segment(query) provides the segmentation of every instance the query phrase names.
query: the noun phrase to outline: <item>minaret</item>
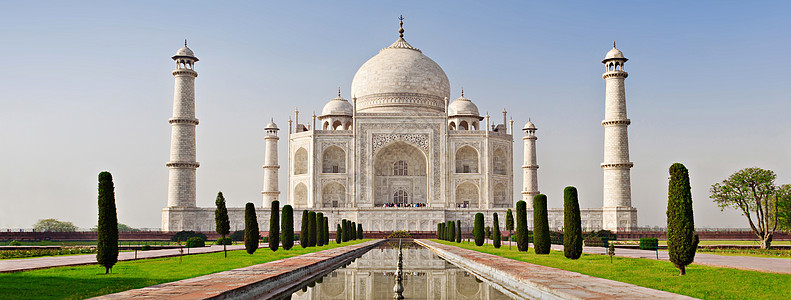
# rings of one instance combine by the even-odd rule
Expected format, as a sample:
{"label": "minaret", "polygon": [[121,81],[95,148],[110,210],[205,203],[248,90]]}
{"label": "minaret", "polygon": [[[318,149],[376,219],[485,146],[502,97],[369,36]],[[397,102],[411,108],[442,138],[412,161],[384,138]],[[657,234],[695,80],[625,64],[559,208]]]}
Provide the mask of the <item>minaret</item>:
{"label": "minaret", "polygon": [[[605,117],[601,124],[605,128],[604,151],[604,161],[601,165],[603,172],[603,205],[604,209],[603,222],[604,229],[613,230],[626,229],[635,225],[622,219],[617,212],[626,208],[631,208],[631,195],[630,170],[633,165],[629,156],[628,133],[627,127],[631,122],[627,117],[625,90],[625,80],[629,75],[624,69],[624,65],[627,60],[621,51],[615,48],[615,42],[613,48],[607,53],[603,62],[607,71],[602,76],[606,84],[605,107]],[[636,224],[636,210],[633,220]]]}
{"label": "minaret", "polygon": [[278,186],[278,173],[280,166],[278,165],[277,144],[279,139],[277,135],[278,127],[272,120],[265,128],[265,163],[263,166],[264,170],[263,199],[263,208],[270,208],[272,201],[277,201],[280,193]]}
{"label": "minaret", "polygon": [[523,127],[524,135],[523,139],[524,143],[524,160],[522,168],[523,168],[523,189],[522,193],[523,199],[527,204],[527,209],[532,209],[533,197],[539,194],[538,185],[537,169],[539,168],[537,163],[536,148],[536,142],[537,138],[535,132],[537,129],[533,123],[530,121]]}
{"label": "minaret", "polygon": [[175,86],[173,110],[173,116],[169,120],[171,127],[171,141],[170,158],[166,165],[169,169],[168,207],[196,207],[196,169],[200,166],[196,159],[196,148],[195,129],[199,122],[195,115],[195,106],[194,81],[198,75],[194,68],[195,63],[199,60],[187,46],[185,41],[185,46],[179,49],[173,59],[176,63],[176,69],[171,72],[175,79]]}

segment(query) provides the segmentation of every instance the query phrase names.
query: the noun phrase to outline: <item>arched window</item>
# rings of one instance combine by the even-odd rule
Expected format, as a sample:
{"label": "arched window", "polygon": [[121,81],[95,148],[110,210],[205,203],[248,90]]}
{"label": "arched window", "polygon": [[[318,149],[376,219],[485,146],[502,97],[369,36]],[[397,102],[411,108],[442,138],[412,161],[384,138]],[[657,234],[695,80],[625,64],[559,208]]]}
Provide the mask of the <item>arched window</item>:
{"label": "arched window", "polygon": [[507,158],[505,152],[502,148],[499,148],[494,151],[493,164],[494,174],[503,175],[507,175]]}
{"label": "arched window", "polygon": [[323,151],[322,156],[322,173],[345,173],[345,152],[340,147],[336,146],[330,146]]}
{"label": "arched window", "polygon": [[458,129],[461,130],[468,130],[468,125],[467,121],[461,121],[459,124],[459,125]]}
{"label": "arched window", "polygon": [[449,130],[456,130],[456,126],[455,122],[451,121],[449,125]]}
{"label": "arched window", "polygon": [[393,175],[404,176],[408,175],[408,164],[404,161],[398,161],[394,163],[393,174]]}
{"label": "arched window", "polygon": [[307,196],[308,196],[306,184],[300,183],[295,187],[294,195],[293,197],[295,206],[302,207],[306,206],[307,204]]}
{"label": "arched window", "polygon": [[323,130],[328,130],[329,128],[329,122],[327,121],[326,120],[323,124]]}
{"label": "arched window", "polygon": [[332,130],[343,130],[343,126],[341,122],[342,121],[336,120],[332,125]]}
{"label": "arched window", "polygon": [[345,130],[352,130],[352,123],[353,122],[349,121],[345,124]]}
{"label": "arched window", "polygon": [[478,156],[477,151],[473,148],[469,146],[464,146],[459,149],[456,153],[455,160],[455,165],[456,173],[478,173]]}
{"label": "arched window", "polygon": [[307,174],[308,166],[308,154],[305,148],[299,148],[296,152],[294,156],[294,175]]}
{"label": "arched window", "polygon": [[402,190],[399,190],[394,193],[394,203],[398,204],[407,203],[409,199],[408,194],[406,191]]}

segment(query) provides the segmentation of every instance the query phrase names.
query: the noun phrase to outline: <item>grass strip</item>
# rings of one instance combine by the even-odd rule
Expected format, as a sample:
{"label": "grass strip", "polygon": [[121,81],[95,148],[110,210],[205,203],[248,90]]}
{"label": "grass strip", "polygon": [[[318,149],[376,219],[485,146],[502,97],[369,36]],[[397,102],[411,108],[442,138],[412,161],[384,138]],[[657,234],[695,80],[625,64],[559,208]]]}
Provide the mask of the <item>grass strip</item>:
{"label": "grass strip", "polygon": [[303,248],[298,245],[287,251],[280,249],[274,253],[267,248],[261,248],[252,255],[247,254],[245,250],[229,251],[226,259],[221,252],[180,256],[174,257],[128,261],[119,261],[112,270],[112,274],[104,275],[104,268],[96,265],[57,267],[53,268],[12,273],[0,273],[0,295],[10,298],[23,299],[81,299],[160,284],[273,261],[318,251],[356,244],[368,241],[367,239],[346,242],[340,245],[333,243],[320,247]]}
{"label": "grass strip", "polygon": [[532,248],[527,252],[518,252],[515,246],[511,251],[507,246],[496,249],[490,243],[479,247],[467,242],[458,243],[431,239],[435,242],[490,254],[534,264],[556,268],[593,276],[704,299],[776,299],[786,297],[791,283],[791,275],[759,272],[727,268],[713,267],[694,264],[687,266],[687,275],[679,276],[678,271],[670,262],[636,258],[614,257],[611,264],[609,256],[596,254],[583,254],[579,260],[573,260],[565,258],[562,251],[553,251],[548,255],[536,255]]}

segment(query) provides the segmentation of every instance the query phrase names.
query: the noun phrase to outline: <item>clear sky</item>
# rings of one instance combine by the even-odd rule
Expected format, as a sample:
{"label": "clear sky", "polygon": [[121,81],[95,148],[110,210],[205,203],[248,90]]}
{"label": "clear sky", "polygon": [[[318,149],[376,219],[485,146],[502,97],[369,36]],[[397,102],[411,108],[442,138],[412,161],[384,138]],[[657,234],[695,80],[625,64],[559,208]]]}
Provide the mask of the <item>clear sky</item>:
{"label": "clear sky", "polygon": [[[549,197],[550,207],[562,207],[562,189],[569,184],[578,187],[582,207],[601,207],[602,180],[604,84],[602,59],[615,40],[628,59],[627,99],[631,153],[633,205],[638,208],[640,226],[665,224],[668,166],[680,161],[690,169],[696,225],[712,227],[747,227],[746,220],[733,210],[720,211],[709,198],[709,187],[739,169],[756,166],[776,171],[779,183],[791,183],[791,117],[790,2],[780,1],[580,1],[576,2],[430,1],[241,1],[3,1],[0,10],[0,228],[29,228],[40,218],[58,218],[86,228],[96,224],[97,174],[104,169],[113,172],[119,221],[134,227],[159,228],[167,193],[167,168],[173,95],[172,56],[186,38],[199,59],[197,87],[198,205],[211,208],[216,192],[222,190],[230,206],[240,207],[249,201],[261,205],[264,151],[263,128],[272,116],[282,129],[297,105],[304,116],[321,109],[340,89],[347,100],[353,74],[365,61],[397,39],[398,15],[405,15],[405,39],[441,65],[449,77],[454,99],[464,86],[465,95],[497,121],[506,107],[520,129],[530,116],[538,128],[539,189]],[[522,143],[518,132],[514,146],[515,199],[521,189]],[[286,166],[286,131],[281,129],[280,164]],[[281,170],[281,191],[285,194],[286,173]]]}

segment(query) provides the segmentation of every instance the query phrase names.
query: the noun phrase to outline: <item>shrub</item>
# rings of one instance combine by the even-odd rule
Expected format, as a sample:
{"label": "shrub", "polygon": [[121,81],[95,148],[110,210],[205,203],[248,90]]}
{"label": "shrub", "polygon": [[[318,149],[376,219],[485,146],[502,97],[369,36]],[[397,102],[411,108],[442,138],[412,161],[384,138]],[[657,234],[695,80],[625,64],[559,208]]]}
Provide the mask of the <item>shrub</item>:
{"label": "shrub", "polygon": [[608,247],[609,245],[609,240],[605,237],[591,236],[584,238],[584,246],[593,247]]}
{"label": "shrub", "polygon": [[357,228],[356,232],[357,236],[357,239],[363,239],[363,233],[362,226],[361,224],[357,224]]}
{"label": "shrub", "polygon": [[412,238],[411,234],[409,232],[405,231],[394,231],[394,232],[388,235],[387,237],[388,239],[403,238]]}
{"label": "shrub", "polygon": [[202,238],[198,237],[193,237],[189,239],[188,239],[185,246],[186,248],[190,248],[205,247],[205,242]]}
{"label": "shrub", "polygon": [[308,212],[308,246],[313,247],[317,246],[317,223],[316,212],[312,211]]}
{"label": "shrub", "polygon": [[293,209],[291,205],[284,205],[282,210],[282,214],[281,230],[282,238],[281,242],[284,250],[289,250],[293,247],[294,243],[294,232],[293,213]]}
{"label": "shrub", "polygon": [[215,245],[232,245],[233,243],[232,239],[229,237],[227,237],[223,238],[221,237],[216,240]]}
{"label": "shrub", "polygon": [[528,251],[528,233],[526,211],[526,202],[521,200],[517,202],[516,207],[517,212],[516,215],[516,229],[517,231],[516,240],[519,252],[524,252]]}
{"label": "shrub", "polygon": [[117,211],[115,202],[114,185],[111,173],[104,171],[98,175],[98,214],[97,251],[96,258],[98,263],[105,268],[105,274],[108,274],[110,270],[118,262],[118,226]]}
{"label": "shrub", "polygon": [[244,230],[237,230],[239,231],[234,231],[229,237],[234,241],[244,241]]}
{"label": "shrub", "polygon": [[578,259],[582,253],[583,242],[582,238],[581,219],[578,198],[578,193],[576,187],[569,186],[564,189],[564,231],[563,235],[564,255],[566,258],[573,259]]}
{"label": "shrub", "polygon": [[679,275],[685,275],[685,266],[693,262],[698,243],[698,239],[695,233],[691,190],[688,170],[683,164],[675,163],[669,169],[670,176],[668,192],[667,221],[667,239],[668,251],[670,260],[679,270]]}
{"label": "shrub", "polygon": [[551,245],[551,240],[548,221],[547,210],[547,197],[543,194],[539,194],[534,197],[533,208],[534,234],[534,242],[533,244],[536,254],[549,254]]}
{"label": "shrub", "polygon": [[23,244],[20,242],[15,240],[11,240],[13,241],[9,242],[9,246],[20,246]]}
{"label": "shrub", "polygon": [[303,248],[309,247],[309,228],[308,230],[309,224],[309,214],[307,210],[303,210],[302,220],[301,223],[300,242],[300,246]]}
{"label": "shrub", "polygon": [[324,236],[324,227],[323,229],[324,221],[323,223],[324,217],[322,212],[318,212],[316,215],[316,231],[317,229],[316,237],[317,235],[316,241],[316,245],[319,246],[323,246],[325,240],[323,234]]}
{"label": "shrub", "polygon": [[145,245],[141,247],[141,251],[146,251],[151,250],[151,246],[149,245]]}
{"label": "shrub", "polygon": [[462,237],[461,223],[460,220],[457,220],[456,223],[456,240],[455,240],[457,243],[461,243]]}
{"label": "shrub", "polygon": [[611,231],[609,230],[600,230],[598,231],[593,231],[584,236],[586,237],[584,238],[593,237],[600,237],[605,239],[609,241],[616,240],[617,240],[617,235]]}
{"label": "shrub", "polygon": [[245,234],[244,236],[245,248],[248,254],[253,254],[257,250],[259,243],[259,239],[260,235],[255,208],[253,203],[247,202],[245,208]]}
{"label": "shrub", "polygon": [[279,248],[280,240],[280,218],[279,214],[280,212],[279,201],[276,200],[271,202],[270,219],[268,237],[269,240],[268,243],[270,250],[275,251]]}
{"label": "shrub", "polygon": [[493,217],[493,233],[492,231],[493,239],[493,246],[496,248],[500,248],[501,244],[501,237],[502,239],[501,233],[499,229],[499,225],[498,214],[494,212]]}
{"label": "shrub", "polygon": [[186,241],[193,237],[199,237],[203,239],[203,240],[207,240],[208,239],[206,235],[202,233],[193,231],[181,231],[171,236],[171,241],[175,242],[182,241]]}
{"label": "shrub", "polygon": [[482,246],[484,242],[484,217],[482,213],[477,213],[475,216],[474,222],[473,233],[474,238],[476,246]]}
{"label": "shrub", "polygon": [[644,250],[657,250],[658,248],[658,239],[656,238],[641,238],[640,241],[639,245],[639,249]]}
{"label": "shrub", "polygon": [[550,236],[550,240],[551,244],[562,245],[564,244],[564,233],[560,232],[552,231],[549,232]]}

